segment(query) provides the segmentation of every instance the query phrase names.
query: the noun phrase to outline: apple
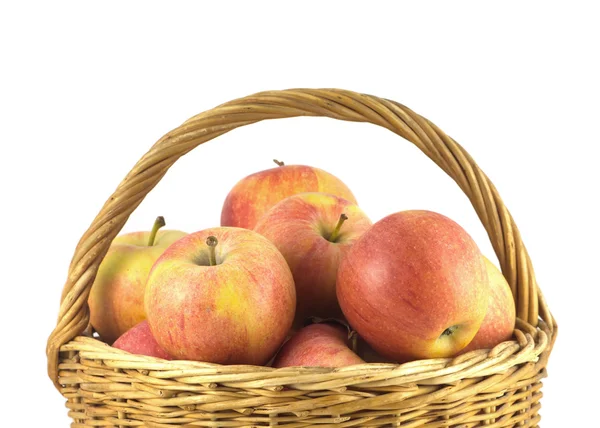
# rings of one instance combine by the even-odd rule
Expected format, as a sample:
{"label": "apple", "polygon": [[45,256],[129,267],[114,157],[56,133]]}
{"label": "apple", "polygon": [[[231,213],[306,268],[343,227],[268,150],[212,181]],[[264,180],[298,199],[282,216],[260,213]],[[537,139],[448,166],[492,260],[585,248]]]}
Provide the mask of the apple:
{"label": "apple", "polygon": [[222,207],[221,220],[221,226],[238,227],[253,229],[258,221],[267,210],[280,201],[295,194],[306,192],[321,192],[334,194],[350,201],[356,203],[354,195],[342,181],[333,175],[321,169],[302,165],[286,165],[274,159],[278,167],[254,173],[240,180],[232,189],[227,196]]}
{"label": "apple", "polygon": [[146,318],[144,307],[144,295],[147,277],[154,263],[168,246],[187,234],[176,230],[158,230],[165,225],[164,217],[158,217],[155,222],[153,228],[150,232],[135,232],[118,236],[113,240],[107,253],[100,265],[88,299],[91,324],[105,342],[111,343],[128,330]]}
{"label": "apple", "polygon": [[146,319],[127,331],[116,340],[112,346],[119,349],[124,350],[133,354],[143,355],[161,358],[166,360],[170,360],[173,358],[165,351],[164,351],[156,341],[151,331]]}
{"label": "apple", "polygon": [[349,346],[350,342],[348,331],[344,326],[325,323],[317,323],[303,328],[284,344],[273,362],[273,367],[277,368],[297,366],[312,367],[341,367],[365,363]]}
{"label": "apple", "polygon": [[294,318],[296,299],[293,278],[285,259],[272,243],[254,231],[240,228],[228,228],[216,227],[190,234],[171,245],[155,263],[148,278],[145,297],[145,307],[151,329],[157,341],[163,349],[175,358],[223,364],[242,364],[263,365],[273,356],[285,338]]}
{"label": "apple", "polygon": [[362,337],[358,336],[357,339],[356,354],[361,358],[367,363],[402,363],[407,361],[395,361],[384,357],[377,353]]}
{"label": "apple", "polygon": [[363,211],[354,203],[334,195],[322,193],[303,193],[288,197],[275,205],[260,219],[254,230],[269,239],[284,256],[292,272],[296,288],[297,303],[295,325],[301,325],[308,316],[315,316],[325,318],[340,318],[341,314],[336,295],[336,279],[339,262],[353,244],[372,224]]}
{"label": "apple", "polygon": [[482,323],[478,331],[473,339],[461,352],[462,353],[477,349],[490,349],[500,343],[511,339],[515,327],[516,315],[516,310],[513,296],[509,285],[502,273],[497,267],[484,256],[484,261],[486,266],[490,288],[489,302],[486,314]]}
{"label": "apple", "polygon": [[489,284],[482,255],[476,244],[464,229],[449,218],[435,212],[412,210],[392,214],[377,222],[355,242],[340,264],[337,280],[337,295],[342,310],[350,325],[381,355],[394,361],[403,361],[425,358],[448,357],[454,355],[468,344],[475,335],[485,316],[489,298]]}

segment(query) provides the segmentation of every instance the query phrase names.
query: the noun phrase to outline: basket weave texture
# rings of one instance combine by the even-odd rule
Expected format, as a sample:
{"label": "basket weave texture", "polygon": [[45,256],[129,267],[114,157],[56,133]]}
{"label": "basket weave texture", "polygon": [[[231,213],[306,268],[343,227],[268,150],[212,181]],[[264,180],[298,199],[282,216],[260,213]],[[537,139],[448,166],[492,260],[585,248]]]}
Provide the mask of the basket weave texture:
{"label": "basket weave texture", "polygon": [[[66,400],[73,427],[294,427],[486,427],[538,427],[542,380],[546,375],[546,365],[557,334],[557,326],[538,287],[531,262],[517,227],[494,186],[464,149],[432,123],[399,103],[373,96],[338,89],[297,89],[263,92],[232,101],[195,116],[165,135],[143,156],[106,202],[77,246],[63,290],[57,325],[47,341],[48,374]],[[487,232],[515,299],[518,319],[513,341],[504,342],[493,349],[472,351],[453,359],[420,360],[402,364],[367,364],[336,369],[312,368],[274,368],[250,366],[224,366],[199,362],[169,361],[130,354],[107,345],[90,336],[88,296],[99,266],[113,239],[121,230],[129,216],[178,158],[201,144],[236,128],[264,120],[298,116],[322,116],[346,121],[367,122],[384,127],[413,143],[451,177],[469,198]]]}

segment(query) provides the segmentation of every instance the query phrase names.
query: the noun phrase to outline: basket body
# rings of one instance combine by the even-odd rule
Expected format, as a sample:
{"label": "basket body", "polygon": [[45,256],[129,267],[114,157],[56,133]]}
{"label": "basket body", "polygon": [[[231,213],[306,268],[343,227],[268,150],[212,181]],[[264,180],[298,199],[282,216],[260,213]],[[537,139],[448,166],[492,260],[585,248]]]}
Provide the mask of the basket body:
{"label": "basket body", "polygon": [[[400,104],[388,100],[341,90],[304,90],[266,92],[235,100],[193,117],[158,141],[130,172],[107,202],[77,246],[63,292],[58,323],[49,339],[47,351],[49,375],[65,398],[74,427],[310,427],[538,427],[542,380],[546,375],[546,367],[557,333],[557,327],[538,287],[530,260],[517,228],[494,186],[461,146],[428,121]],[[204,142],[238,127],[267,119],[292,117],[301,115],[369,122],[387,128],[415,144],[456,182],[470,199],[490,238],[515,299],[518,317],[514,340],[500,344],[493,349],[473,351],[452,359],[419,360],[403,364],[367,364],[336,369],[312,368],[273,368],[249,366],[223,366],[198,362],[168,361],[130,354],[113,348],[90,336],[88,295],[99,265],[109,246],[132,212],[178,158]]]}

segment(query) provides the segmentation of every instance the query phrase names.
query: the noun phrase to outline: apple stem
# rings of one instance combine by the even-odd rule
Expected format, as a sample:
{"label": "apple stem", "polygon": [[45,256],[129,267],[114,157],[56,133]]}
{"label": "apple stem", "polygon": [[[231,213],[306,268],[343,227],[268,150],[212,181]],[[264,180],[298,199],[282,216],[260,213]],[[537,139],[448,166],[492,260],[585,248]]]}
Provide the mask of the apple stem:
{"label": "apple stem", "polygon": [[329,238],[330,243],[331,242],[336,242],[337,237],[338,239],[339,232],[343,224],[348,218],[347,214],[342,213],[335,228],[331,234]]}
{"label": "apple stem", "polygon": [[358,353],[358,336],[356,332],[354,330],[349,333],[349,341],[351,350],[355,353]]}
{"label": "apple stem", "polygon": [[211,235],[206,239],[206,243],[209,247],[209,260],[210,266],[214,266],[217,264],[216,261],[216,254],[215,247],[217,246],[218,242],[217,238],[216,237]]}
{"label": "apple stem", "polygon": [[165,220],[163,216],[158,216],[155,221],[148,240],[148,246],[153,246],[155,242],[156,237],[158,230],[166,225],[166,224]]}
{"label": "apple stem", "polygon": [[277,164],[280,167],[285,165],[286,164],[282,161],[276,160],[278,159],[273,159],[273,162]]}

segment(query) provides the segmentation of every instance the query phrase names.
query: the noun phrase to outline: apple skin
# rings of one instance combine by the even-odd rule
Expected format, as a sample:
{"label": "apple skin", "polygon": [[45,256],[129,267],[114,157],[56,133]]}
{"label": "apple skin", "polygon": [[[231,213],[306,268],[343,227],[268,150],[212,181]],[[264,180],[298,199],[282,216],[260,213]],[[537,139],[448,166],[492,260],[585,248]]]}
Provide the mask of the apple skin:
{"label": "apple skin", "polygon": [[341,367],[366,363],[360,357],[349,348],[348,331],[344,327],[327,323],[311,324],[303,328],[284,344],[273,362],[273,367],[277,368],[286,367]]}
{"label": "apple skin", "polygon": [[387,363],[400,364],[407,361],[395,361],[384,357],[379,354],[362,338],[358,335],[357,342],[357,348],[356,352],[360,358],[361,358],[367,363]]}
{"label": "apple skin", "polygon": [[[394,361],[447,357],[454,355],[469,343],[481,325],[488,305],[489,287],[485,265],[480,250],[465,230],[452,220],[433,211],[400,211],[377,222],[355,243],[341,263],[338,271],[337,294],[340,305],[348,322],[379,354]],[[448,328],[455,330],[449,334]]]}
{"label": "apple skin", "polygon": [[147,245],[151,232],[134,232],[118,236],[113,240],[107,253],[100,265],[88,299],[90,310],[90,319],[93,327],[104,341],[111,343],[128,330],[146,318],[144,307],[144,296],[147,277],[154,263],[169,245],[187,234],[184,232],[173,230],[158,230],[153,246]]}
{"label": "apple skin", "polygon": [[[201,361],[222,364],[242,364],[263,365],[273,356],[285,338],[292,324],[296,303],[295,289],[292,275],[283,257],[274,245],[256,232],[240,228],[212,228],[188,235],[170,246],[156,262],[148,278],[145,297],[146,310],[150,326],[158,343],[174,358]],[[209,248],[205,242],[210,235],[218,238],[215,266],[209,266]]]}
{"label": "apple skin", "polygon": [[[339,263],[352,245],[372,224],[364,212],[354,203],[334,195],[322,193],[302,193],[284,199],[269,210],[259,221],[254,230],[269,239],[284,256],[292,272],[296,288],[297,304],[295,325],[301,325],[309,315],[324,318],[340,318],[342,314],[337,301],[336,292],[336,280]],[[341,227],[335,243],[328,240],[343,212],[348,218]]]}
{"label": "apple skin", "polygon": [[151,331],[146,319],[130,329],[122,335],[114,342],[112,346],[119,349],[124,350],[133,354],[143,355],[161,358],[167,360],[172,360],[172,357],[165,351],[164,351],[156,341]]}
{"label": "apple skin", "polygon": [[321,169],[302,165],[285,165],[251,174],[239,181],[228,194],[223,204],[221,216],[221,226],[238,227],[253,229],[263,214],[280,201],[295,194],[307,192],[317,192],[330,193],[344,198],[356,204],[356,199],[348,187],[339,179],[333,175]]}
{"label": "apple skin", "polygon": [[516,310],[513,296],[509,285],[502,273],[497,267],[484,256],[484,261],[486,266],[490,287],[489,303],[485,317],[478,331],[473,339],[461,352],[461,354],[472,350],[481,349],[490,349],[500,343],[511,339],[514,331],[516,318]]}

